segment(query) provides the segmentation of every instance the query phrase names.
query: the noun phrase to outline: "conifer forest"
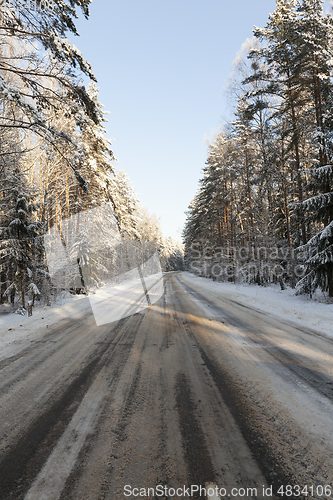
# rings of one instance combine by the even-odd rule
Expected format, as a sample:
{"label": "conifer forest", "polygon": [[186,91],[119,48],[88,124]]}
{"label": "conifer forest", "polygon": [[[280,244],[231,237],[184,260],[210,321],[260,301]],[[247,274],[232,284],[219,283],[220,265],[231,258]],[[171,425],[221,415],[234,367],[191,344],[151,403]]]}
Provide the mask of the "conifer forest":
{"label": "conifer forest", "polygon": [[[236,104],[233,120],[224,125],[210,145],[199,188],[188,209],[186,224],[183,233],[186,269],[217,280],[240,281],[262,285],[274,283],[295,288],[298,294],[312,294],[317,288],[333,298],[333,209],[332,188],[333,172],[332,119],[333,97],[333,23],[331,13],[324,13],[322,0],[279,0],[264,29],[255,26],[253,38],[236,64],[230,82],[230,96]],[[111,203],[121,235],[132,240],[153,242],[160,253],[164,270],[181,269],[183,265],[183,250],[181,245],[162,235],[157,219],[141,207],[128,178],[123,171],[115,172],[111,141],[106,138],[105,113],[98,97],[98,88],[92,68],[76,47],[68,42],[65,34],[76,33],[75,20],[77,9],[88,17],[89,0],[74,1],[69,5],[41,1],[34,9],[11,2],[1,13],[0,91],[1,95],[0,148],[1,195],[0,200],[0,244],[1,302],[19,303],[24,309],[27,295],[31,301],[42,299],[48,303],[57,292],[50,278],[45,258],[44,235],[54,226],[61,233],[62,220],[105,203]],[[85,87],[81,76],[89,77],[90,83]]]}
{"label": "conifer forest", "polygon": [[296,293],[312,295],[315,290],[320,290],[333,298],[333,119],[333,23],[332,14],[324,13],[322,0],[278,0],[264,28],[254,27],[254,40],[249,43],[245,54],[238,58],[231,79],[230,90],[236,101],[234,117],[218,134],[210,146],[198,191],[188,209],[186,226],[184,230],[185,254],[188,268],[200,275],[220,280],[239,281],[261,284],[280,283],[282,290],[287,285],[296,288]]}
{"label": "conifer forest", "polygon": [[[55,226],[61,235],[62,222],[75,214],[106,203],[111,204],[122,236],[131,240],[152,242],[160,253],[161,262],[165,270],[176,269],[182,266],[182,246],[169,238],[163,238],[157,219],[141,207],[128,178],[123,171],[116,172],[113,165],[115,158],[104,127],[105,117],[103,106],[99,101],[95,75],[90,65],[75,46],[70,44],[66,37],[67,33],[76,34],[75,20],[78,12],[89,18],[89,0],[75,0],[67,4],[63,2],[2,2],[0,26],[0,93],[1,105],[0,128],[0,254],[1,302],[17,304],[26,309],[27,300],[35,304],[35,299],[49,304],[58,292],[50,277],[45,256],[44,235]],[[86,87],[82,82],[83,76],[91,81]]]}

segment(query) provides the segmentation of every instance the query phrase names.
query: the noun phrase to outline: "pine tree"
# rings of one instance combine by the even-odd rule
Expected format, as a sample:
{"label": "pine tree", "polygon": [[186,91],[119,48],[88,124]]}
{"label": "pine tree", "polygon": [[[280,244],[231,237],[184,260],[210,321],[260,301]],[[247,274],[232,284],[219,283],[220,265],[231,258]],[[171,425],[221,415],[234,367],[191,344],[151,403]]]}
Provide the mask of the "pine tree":
{"label": "pine tree", "polygon": [[301,62],[303,70],[301,74],[302,82],[309,90],[309,95],[307,103],[315,118],[312,130],[312,140],[318,153],[312,159],[309,182],[309,191],[310,197],[298,206],[317,232],[300,250],[306,254],[305,269],[305,275],[297,286],[298,293],[305,292],[311,294],[318,287],[324,291],[328,291],[329,297],[333,297],[333,197],[332,189],[333,171],[333,150],[332,145],[333,123],[332,118],[333,88],[331,80],[333,65],[333,21],[331,16],[323,14],[323,2],[319,0],[303,0],[298,10],[301,16],[299,25],[298,36],[302,41]]}
{"label": "pine tree", "polygon": [[14,302],[15,294],[19,292],[23,308],[25,308],[25,294],[28,288],[34,281],[34,269],[36,266],[35,259],[40,248],[40,242],[38,239],[41,229],[41,223],[35,220],[34,213],[39,207],[34,203],[35,195],[27,186],[23,175],[17,166],[12,171],[3,166],[1,173],[1,177],[3,189],[3,195],[1,202],[0,252],[1,258],[1,274],[6,274],[7,289],[3,292],[5,296],[10,296],[12,302]]}
{"label": "pine tree", "polygon": [[[63,65],[65,69],[61,74],[57,72],[53,74],[49,70],[47,75],[43,74],[44,66],[38,52],[26,54],[25,60],[31,64],[30,68],[10,64],[0,57],[0,70],[14,73],[23,79],[28,88],[32,91],[37,91],[41,104],[44,98],[41,82],[35,80],[36,76],[48,76],[61,83],[65,84],[72,99],[84,105],[86,114],[97,121],[95,106],[83,86],[68,79],[66,75],[74,76],[76,67],[92,79],[96,80],[90,64],[83,59],[81,52],[65,38],[68,32],[78,35],[74,22],[77,17],[77,9],[81,9],[85,17],[89,17],[89,5],[92,0],[71,0],[69,5],[61,0],[46,0],[37,2],[37,8],[35,9],[36,2],[12,3],[9,9],[2,9],[0,21],[0,28],[4,38],[8,37],[15,38],[32,46],[37,46],[39,51],[48,54],[54,65],[56,61]],[[48,105],[52,104],[48,100]]]}
{"label": "pine tree", "polygon": [[138,200],[136,197],[133,189],[130,185],[130,180],[124,171],[119,171],[113,176],[111,178],[107,187],[108,191],[108,195],[112,204],[115,215],[119,225],[119,229],[122,234],[132,239],[140,239],[140,235],[137,229],[138,221],[139,223],[138,212]]}
{"label": "pine tree", "polygon": [[0,20],[0,100],[3,112],[0,118],[0,127],[4,129],[22,130],[32,142],[40,140],[47,142],[56,154],[61,156],[63,162],[71,170],[81,188],[87,190],[88,185],[80,170],[84,159],[84,154],[76,133],[57,128],[57,115],[66,116],[74,123],[74,130],[84,127],[91,122],[98,124],[100,117],[94,101],[80,81],[78,70],[95,79],[89,63],[84,60],[80,51],[70,44],[65,36],[68,31],[77,34],[73,20],[76,16],[76,9],[81,8],[88,17],[88,1],[74,0],[69,5],[62,1],[57,2],[45,1],[52,4],[52,9],[45,7],[45,2],[37,2],[38,8],[36,12],[33,6],[34,2],[27,2],[23,5],[19,2],[6,12],[2,9]]}
{"label": "pine tree", "polygon": [[[248,77],[246,82],[250,83],[257,81],[261,82],[257,90],[250,91],[250,95],[263,99],[265,96],[275,97],[277,104],[276,114],[285,122],[284,138],[285,142],[289,141],[288,150],[293,152],[293,160],[294,180],[296,184],[297,201],[302,202],[304,198],[304,181],[302,177],[302,157],[301,144],[306,129],[310,123],[304,108],[308,89],[303,87],[300,77],[300,68],[298,64],[300,60],[300,41],[296,34],[299,21],[297,10],[300,3],[296,0],[277,0],[276,10],[270,15],[268,25],[263,29],[255,28],[254,35],[264,44],[258,49],[251,50],[249,58],[261,61],[261,70]],[[306,231],[304,219],[299,214],[298,223],[298,233],[296,239],[306,243]]]}
{"label": "pine tree", "polygon": [[116,182],[114,178],[115,172],[112,164],[115,160],[113,152],[111,148],[111,141],[106,138],[106,130],[103,124],[108,121],[105,116],[107,113],[103,111],[103,105],[99,102],[98,95],[98,90],[95,83],[91,82],[87,89],[89,96],[94,103],[97,113],[99,123],[97,124],[92,120],[87,120],[85,124],[82,128],[80,141],[83,145],[85,158],[82,167],[82,171],[85,178],[89,179],[89,199],[88,203],[92,208],[96,203],[99,204],[103,200],[107,202],[112,200],[112,196],[114,183]]}
{"label": "pine tree", "polygon": [[314,195],[303,202],[301,207],[308,220],[313,222],[318,232],[304,245],[298,249],[304,257],[305,275],[297,284],[297,292],[312,294],[318,286],[322,291],[328,291],[329,297],[333,297],[333,219],[332,215],[333,201],[333,192],[330,190],[333,182],[333,165],[328,165],[315,168],[311,171],[311,177],[310,186]]}

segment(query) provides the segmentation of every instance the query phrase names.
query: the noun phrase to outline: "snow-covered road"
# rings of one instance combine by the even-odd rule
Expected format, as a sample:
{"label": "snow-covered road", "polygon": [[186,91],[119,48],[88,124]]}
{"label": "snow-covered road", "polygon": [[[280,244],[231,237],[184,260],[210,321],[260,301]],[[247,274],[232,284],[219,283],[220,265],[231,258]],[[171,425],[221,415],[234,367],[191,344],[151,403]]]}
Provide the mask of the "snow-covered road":
{"label": "snow-covered road", "polygon": [[[217,485],[220,491],[209,497],[214,498],[244,498],[278,498],[277,489],[287,485],[308,487],[308,495],[293,495],[298,498],[331,498],[320,494],[320,487],[332,486],[333,455],[333,341],[328,336],[302,325],[302,320],[278,313],[288,306],[280,299],[275,312],[270,310],[272,302],[264,309],[260,297],[232,285],[213,283],[186,273],[169,273],[164,276],[164,285],[152,278],[146,287],[164,295],[153,304],[132,315],[123,315],[129,297],[145,299],[138,283],[119,293],[119,308],[113,308],[122,318],[97,327],[88,298],[76,299],[43,315],[43,320],[35,313],[36,331],[25,331],[29,338],[24,343],[21,330],[31,318],[19,318],[8,335],[18,331],[11,349],[9,339],[3,345],[5,354],[0,358],[0,498],[21,500],[120,500],[137,497],[134,493],[162,485],[172,489],[163,496],[177,499],[190,497],[173,491],[183,487]],[[273,496],[263,494],[263,484],[266,490],[272,486]],[[104,297],[98,297],[96,307],[102,307]],[[326,330],[331,326],[326,316]]]}
{"label": "snow-covered road", "polygon": [[[274,474],[279,470],[283,471],[294,484],[320,484],[332,482],[333,459],[333,340],[326,335],[305,326],[306,313],[299,318],[281,313],[287,306],[283,299],[276,300],[276,307],[272,313],[268,294],[268,303],[265,311],[264,302],[253,297],[256,287],[246,294],[247,289],[216,285],[210,281],[185,273],[177,278],[186,291],[188,304],[196,303],[197,311],[193,322],[198,322],[202,332],[202,347],[213,370],[216,365],[219,371],[237,382],[244,406],[251,408],[251,418],[244,424],[251,432],[260,429],[255,452],[263,445],[265,452],[258,452],[262,460],[265,454],[275,458]],[[325,333],[332,335],[333,322],[329,320],[329,305],[323,304],[327,312]],[[307,314],[313,319],[316,305],[308,308]],[[295,312],[297,300],[289,304],[289,311]],[[298,314],[304,307],[302,302]]]}

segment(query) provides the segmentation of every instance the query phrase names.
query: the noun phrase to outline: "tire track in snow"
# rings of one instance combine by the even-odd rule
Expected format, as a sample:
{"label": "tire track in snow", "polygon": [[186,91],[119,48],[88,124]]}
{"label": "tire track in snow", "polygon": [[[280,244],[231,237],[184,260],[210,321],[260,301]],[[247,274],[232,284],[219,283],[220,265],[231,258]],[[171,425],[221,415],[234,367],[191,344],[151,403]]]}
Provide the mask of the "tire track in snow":
{"label": "tire track in snow", "polygon": [[95,377],[102,371],[105,364],[120,344],[121,352],[116,358],[116,366],[121,365],[124,356],[128,357],[129,353],[128,345],[121,347],[120,342],[125,335],[131,332],[131,328],[127,328],[128,321],[134,328],[138,328],[142,320],[141,315],[119,321],[111,331],[109,340],[99,344],[91,360],[58,398],[32,422],[15,444],[4,454],[0,464],[0,498],[18,500],[22,498],[29,488],[36,475],[47,459],[54,446],[77,411]]}
{"label": "tire track in snow", "polygon": [[[110,393],[114,392],[110,409],[112,415],[113,425],[117,425],[121,415],[135,376],[140,358],[138,354],[143,348],[146,332],[141,332],[135,339],[134,343],[130,346],[130,350],[121,372],[120,378],[113,377],[114,367],[109,364],[104,365],[92,384],[68,426],[64,432],[46,463],[23,500],[58,500],[73,469],[78,455],[86,440],[87,436],[94,433],[103,409],[103,402]],[[138,334],[144,315],[139,315],[134,333]]]}

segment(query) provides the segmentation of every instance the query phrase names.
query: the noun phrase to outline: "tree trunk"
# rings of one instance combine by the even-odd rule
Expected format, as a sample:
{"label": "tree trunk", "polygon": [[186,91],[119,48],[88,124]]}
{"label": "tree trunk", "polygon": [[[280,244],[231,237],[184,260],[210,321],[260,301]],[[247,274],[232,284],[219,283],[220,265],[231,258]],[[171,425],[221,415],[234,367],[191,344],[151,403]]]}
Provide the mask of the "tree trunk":
{"label": "tree trunk", "polygon": [[23,308],[25,308],[25,300],[24,289],[23,276],[23,272],[20,277],[21,290],[22,304]]}
{"label": "tree trunk", "polygon": [[6,273],[2,271],[0,279],[1,281],[1,302],[2,304],[8,301],[8,299],[4,294],[7,288],[6,277]]}
{"label": "tree trunk", "polygon": [[329,263],[328,266],[328,273],[327,271],[328,279],[328,286],[329,296],[330,298],[333,297],[333,263]]}
{"label": "tree trunk", "polygon": [[[294,101],[293,92],[290,88],[290,81],[289,83],[290,76],[290,72],[288,68],[287,72],[288,82],[288,88],[290,108],[292,121],[293,143],[295,154],[295,168],[297,179],[298,202],[303,202],[303,191],[301,177],[300,175],[301,171],[300,159],[299,146],[299,134],[297,125],[297,121]],[[307,241],[304,218],[301,214],[299,217],[299,222],[301,227],[302,237],[302,243],[306,244]],[[290,66],[289,60],[288,62],[289,66]]]}

